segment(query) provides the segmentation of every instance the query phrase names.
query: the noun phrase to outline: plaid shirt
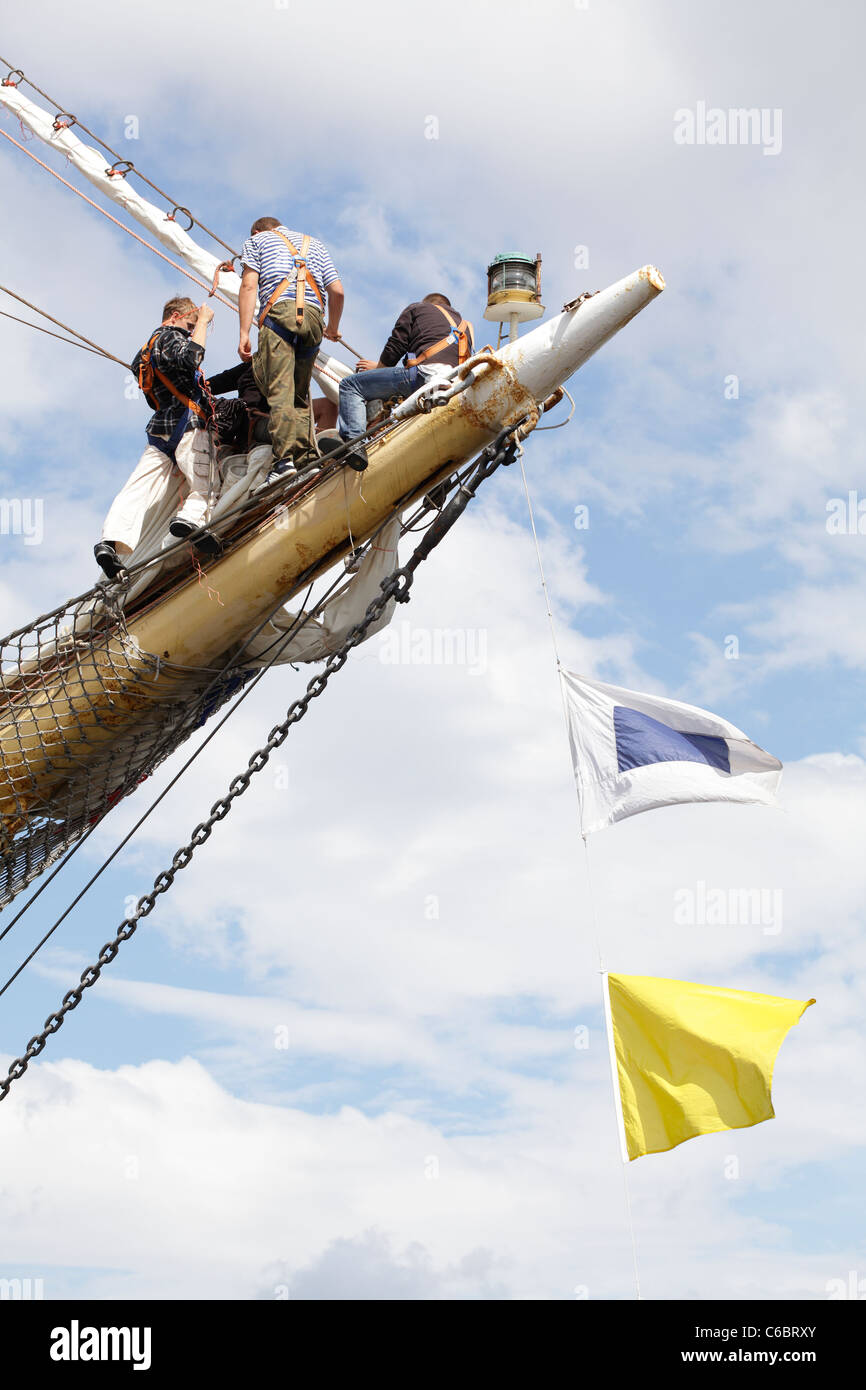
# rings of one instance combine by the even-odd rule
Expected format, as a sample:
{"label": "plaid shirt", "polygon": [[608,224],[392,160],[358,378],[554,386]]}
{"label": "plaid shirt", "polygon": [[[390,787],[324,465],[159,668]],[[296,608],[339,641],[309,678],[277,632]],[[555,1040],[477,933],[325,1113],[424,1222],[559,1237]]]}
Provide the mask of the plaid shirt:
{"label": "plaid shirt", "polygon": [[[195,375],[204,357],[205,348],[193,342],[187,329],[172,325],[159,328],[151,352],[151,363],[170,380],[177,390],[194,402],[198,401],[201,394]],[[157,402],[157,408],[146,427],[146,433],[169,440],[187,408],[154,375],[151,395]],[[133,359],[132,370],[138,381],[143,347]],[[187,431],[201,425],[201,418],[193,412],[186,426]]]}

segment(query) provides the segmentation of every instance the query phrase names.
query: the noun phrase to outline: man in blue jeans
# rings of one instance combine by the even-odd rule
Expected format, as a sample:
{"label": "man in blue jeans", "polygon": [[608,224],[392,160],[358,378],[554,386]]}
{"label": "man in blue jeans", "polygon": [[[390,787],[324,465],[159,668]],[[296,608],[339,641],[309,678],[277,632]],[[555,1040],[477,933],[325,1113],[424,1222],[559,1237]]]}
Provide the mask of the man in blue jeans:
{"label": "man in blue jeans", "polygon": [[[338,430],[342,440],[350,440],[364,433],[367,427],[366,403],[373,400],[403,399],[412,394],[428,379],[467,360],[473,349],[473,328],[442,294],[434,293],[407,306],[396,322],[377,363],[362,358],[355,373],[340,382]],[[363,442],[358,442],[345,460],[359,471],[367,466],[367,455]],[[403,357],[403,366],[397,365]]]}

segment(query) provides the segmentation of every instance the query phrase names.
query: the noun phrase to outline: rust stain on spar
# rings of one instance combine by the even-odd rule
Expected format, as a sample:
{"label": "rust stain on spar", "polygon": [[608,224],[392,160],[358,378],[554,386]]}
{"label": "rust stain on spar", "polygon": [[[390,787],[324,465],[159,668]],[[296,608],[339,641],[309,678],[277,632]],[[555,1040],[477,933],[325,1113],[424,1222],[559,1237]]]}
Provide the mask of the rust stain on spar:
{"label": "rust stain on spar", "polygon": [[[473,370],[486,369],[478,381],[479,387],[486,388],[483,403],[475,405],[468,390],[459,398],[462,411],[473,425],[480,430],[491,430],[495,433],[512,423],[522,415],[529,413],[531,421],[527,428],[533,428],[539,417],[538,402],[521,384],[513,369],[498,357],[486,355],[465,365]],[[496,380],[491,386],[492,376]]]}
{"label": "rust stain on spar", "polygon": [[645,280],[656,290],[660,292],[666,288],[666,283],[660,271],[655,266],[649,265],[642,268],[638,273],[640,278]]}

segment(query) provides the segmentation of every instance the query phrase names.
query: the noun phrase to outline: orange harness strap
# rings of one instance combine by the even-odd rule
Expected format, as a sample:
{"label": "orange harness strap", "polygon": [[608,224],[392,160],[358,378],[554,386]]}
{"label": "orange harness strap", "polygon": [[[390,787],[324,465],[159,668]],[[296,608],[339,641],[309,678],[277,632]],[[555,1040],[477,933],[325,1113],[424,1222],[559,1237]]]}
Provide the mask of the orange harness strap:
{"label": "orange harness strap", "polygon": [[[302,245],[300,253],[290,239],[277,229],[271,229],[285,242],[297,265],[295,306],[296,310],[296,328],[302,327],[306,285],[308,280],[306,258],[311,238],[305,233],[302,239]],[[289,277],[285,277],[277,286],[260,315],[258,321],[258,328],[262,327],[264,321],[274,304],[291,282]],[[309,282],[324,313],[324,300],[314,277],[310,274]]]}
{"label": "orange harness strap", "polygon": [[462,364],[470,355],[473,332],[472,325],[463,318],[458,325],[455,320],[442,305],[432,305],[442,313],[448,322],[452,330],[449,335],[430,346],[421,353],[414,357],[406,359],[406,367],[415,367],[447,347],[452,341],[455,333],[457,337],[458,355],[458,363]]}
{"label": "orange harness strap", "polygon": [[166,389],[187,408],[205,419],[205,413],[199,405],[177,390],[173,384],[151,361],[152,347],[161,329],[157,329],[148,342],[141,350],[142,359],[139,371],[138,384],[151,408],[158,411],[161,407],[152,393],[152,379],[154,374]]}

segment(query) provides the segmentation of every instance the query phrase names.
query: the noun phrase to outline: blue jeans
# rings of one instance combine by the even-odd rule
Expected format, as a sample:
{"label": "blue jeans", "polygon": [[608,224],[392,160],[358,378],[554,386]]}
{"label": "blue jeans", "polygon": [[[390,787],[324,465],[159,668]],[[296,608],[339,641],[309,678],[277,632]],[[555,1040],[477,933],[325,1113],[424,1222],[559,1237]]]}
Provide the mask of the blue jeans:
{"label": "blue jeans", "polygon": [[343,439],[355,438],[367,430],[366,402],[373,400],[408,397],[423,383],[417,368],[394,367],[369,370],[355,373],[341,380],[339,391],[339,409],[337,428]]}

